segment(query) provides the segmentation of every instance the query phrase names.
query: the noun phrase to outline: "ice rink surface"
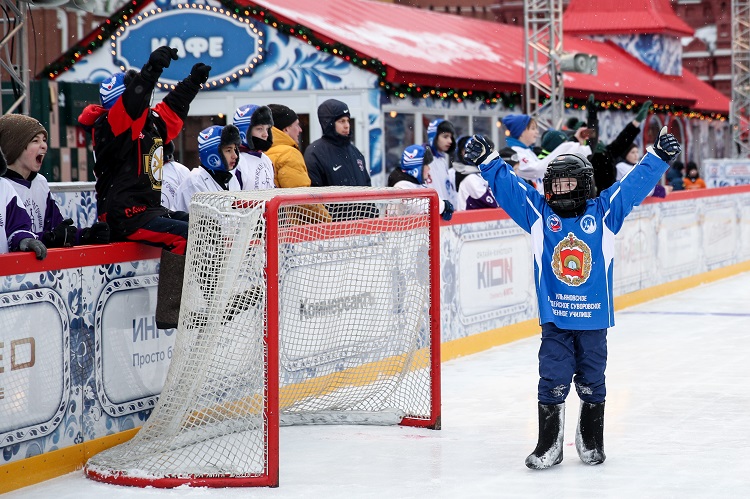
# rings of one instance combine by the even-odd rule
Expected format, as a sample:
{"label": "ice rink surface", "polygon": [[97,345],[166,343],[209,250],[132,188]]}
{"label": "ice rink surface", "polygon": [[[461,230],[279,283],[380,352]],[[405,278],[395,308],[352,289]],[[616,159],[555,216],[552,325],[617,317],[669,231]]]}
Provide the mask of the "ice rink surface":
{"label": "ice rink surface", "polygon": [[392,427],[290,427],[281,429],[280,488],[270,489],[139,489],[97,483],[86,479],[81,471],[3,495],[3,499],[238,498],[455,498],[504,497],[517,498],[750,498],[750,274],[743,274],[618,312],[615,327],[609,330],[608,392],[605,419],[605,464],[591,467],[583,464],[576,455],[574,440],[579,401],[573,389],[568,398],[563,463],[545,471],[531,471],[524,466],[524,459],[536,445],[537,427],[536,394],[538,337],[525,339],[443,364],[442,431]]}

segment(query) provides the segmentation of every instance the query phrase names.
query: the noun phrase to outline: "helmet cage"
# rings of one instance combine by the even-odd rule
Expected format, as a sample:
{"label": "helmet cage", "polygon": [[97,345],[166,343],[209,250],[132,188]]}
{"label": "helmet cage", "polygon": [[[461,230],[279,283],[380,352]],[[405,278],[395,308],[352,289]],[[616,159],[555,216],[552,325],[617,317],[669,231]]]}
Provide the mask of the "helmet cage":
{"label": "helmet cage", "polygon": [[[595,197],[594,173],[592,165],[584,156],[577,154],[560,155],[550,163],[543,179],[545,198],[547,202],[553,210],[565,213],[576,213],[584,207],[587,200]],[[554,193],[552,186],[555,179],[572,178],[576,180],[577,186],[567,193]]]}

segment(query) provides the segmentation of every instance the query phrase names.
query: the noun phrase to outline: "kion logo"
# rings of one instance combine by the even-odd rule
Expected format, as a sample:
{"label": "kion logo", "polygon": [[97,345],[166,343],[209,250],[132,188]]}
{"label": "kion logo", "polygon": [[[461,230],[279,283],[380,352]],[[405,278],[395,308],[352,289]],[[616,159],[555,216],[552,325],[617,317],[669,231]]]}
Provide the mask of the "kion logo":
{"label": "kion logo", "polygon": [[415,150],[411,152],[405,150],[404,155],[409,159],[413,159],[417,156],[418,152],[419,151]]}
{"label": "kion logo", "polygon": [[205,140],[209,139],[213,134],[213,130],[209,130],[208,132],[199,132],[200,136]]}

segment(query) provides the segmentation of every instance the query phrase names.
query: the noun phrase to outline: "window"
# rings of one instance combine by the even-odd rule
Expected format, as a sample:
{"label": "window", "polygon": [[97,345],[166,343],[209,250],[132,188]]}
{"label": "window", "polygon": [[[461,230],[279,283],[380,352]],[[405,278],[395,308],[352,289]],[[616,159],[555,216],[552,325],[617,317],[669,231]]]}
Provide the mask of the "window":
{"label": "window", "polygon": [[401,157],[404,149],[408,146],[422,141],[415,140],[414,134],[415,118],[414,114],[400,113],[392,111],[384,115],[385,155],[385,171],[386,175],[400,166]]}

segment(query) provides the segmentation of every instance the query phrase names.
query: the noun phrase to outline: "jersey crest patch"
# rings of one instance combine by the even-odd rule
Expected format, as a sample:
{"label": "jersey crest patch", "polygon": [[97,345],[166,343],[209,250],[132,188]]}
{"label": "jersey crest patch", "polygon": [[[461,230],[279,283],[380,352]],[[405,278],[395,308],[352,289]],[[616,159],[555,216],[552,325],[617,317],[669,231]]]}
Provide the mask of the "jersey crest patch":
{"label": "jersey crest patch", "polygon": [[557,278],[564,283],[573,286],[578,286],[586,282],[589,277],[591,270],[591,249],[581,240],[577,238],[571,231],[565,239],[561,240],[556,246],[553,254],[551,263],[553,271]]}
{"label": "jersey crest patch", "polygon": [[548,229],[553,232],[558,232],[562,229],[562,225],[561,220],[556,214],[553,214],[548,216],[546,220]]}
{"label": "jersey crest patch", "polygon": [[580,225],[583,231],[587,234],[592,234],[596,231],[597,227],[596,220],[592,214],[587,214],[580,220]]}

